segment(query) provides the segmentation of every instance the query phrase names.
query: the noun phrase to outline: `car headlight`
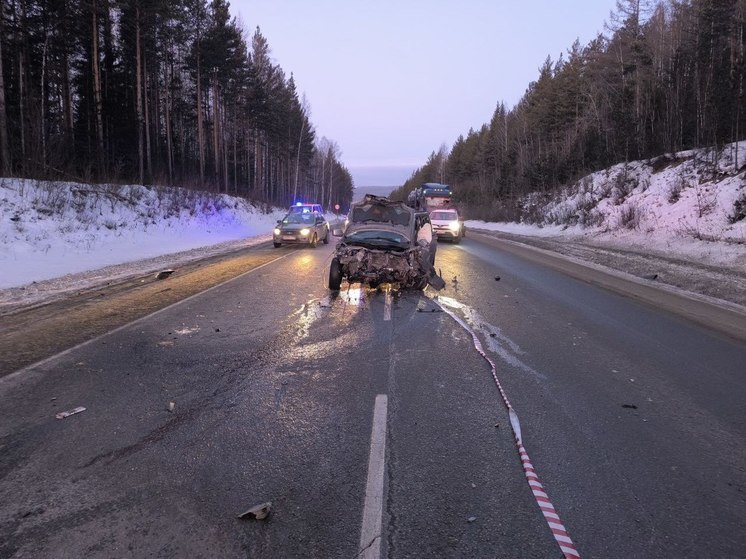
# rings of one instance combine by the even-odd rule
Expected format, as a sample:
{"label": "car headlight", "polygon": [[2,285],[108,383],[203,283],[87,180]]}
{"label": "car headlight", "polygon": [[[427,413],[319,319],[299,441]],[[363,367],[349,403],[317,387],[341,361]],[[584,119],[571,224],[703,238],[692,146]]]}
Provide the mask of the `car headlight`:
{"label": "car headlight", "polygon": [[456,221],[449,223],[449,229],[454,232],[458,232],[460,229],[460,222]]}
{"label": "car headlight", "polygon": [[308,236],[310,232],[310,229],[306,228],[302,228],[304,229],[301,229],[300,234],[303,236]]}
{"label": "car headlight", "polygon": [[281,234],[281,230],[279,228],[275,228],[273,231],[274,235],[279,235]]}

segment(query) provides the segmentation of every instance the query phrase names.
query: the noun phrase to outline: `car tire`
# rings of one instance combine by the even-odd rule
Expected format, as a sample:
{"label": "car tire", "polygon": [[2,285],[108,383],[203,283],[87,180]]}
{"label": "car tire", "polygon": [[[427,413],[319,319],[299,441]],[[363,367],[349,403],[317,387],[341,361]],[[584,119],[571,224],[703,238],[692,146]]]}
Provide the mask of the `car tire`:
{"label": "car tire", "polygon": [[337,291],[340,289],[342,280],[342,268],[341,264],[336,257],[332,259],[330,266],[328,286],[330,290]]}
{"label": "car tire", "polygon": [[461,241],[461,236],[460,234],[453,238],[453,243],[455,244],[459,244]]}
{"label": "car tire", "polygon": [[327,229],[326,232],[326,234],[323,240],[324,245],[325,244],[329,244],[329,229]]}
{"label": "car tire", "polygon": [[316,234],[314,233],[309,244],[309,245],[311,248],[315,248],[316,247],[318,243],[318,239]]}
{"label": "car tire", "polygon": [[279,248],[281,247],[281,243],[275,242],[273,242],[274,249],[275,248]]}

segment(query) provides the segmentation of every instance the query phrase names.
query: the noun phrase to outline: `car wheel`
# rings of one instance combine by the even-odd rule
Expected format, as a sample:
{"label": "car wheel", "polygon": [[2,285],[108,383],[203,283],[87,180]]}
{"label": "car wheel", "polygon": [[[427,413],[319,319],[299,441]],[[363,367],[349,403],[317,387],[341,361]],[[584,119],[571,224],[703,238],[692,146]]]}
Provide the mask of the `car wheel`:
{"label": "car wheel", "polygon": [[309,245],[311,248],[315,248],[316,247],[318,243],[318,239],[316,234],[314,233],[309,244]]}
{"label": "car wheel", "polygon": [[326,234],[323,240],[324,245],[329,243],[329,229],[327,229],[326,232]]}
{"label": "car wheel", "polygon": [[340,289],[342,280],[342,268],[341,264],[335,256],[332,260],[330,265],[328,287],[332,290],[337,291]]}
{"label": "car wheel", "polygon": [[281,243],[275,242],[273,242],[274,249],[275,248],[279,248],[281,247]]}
{"label": "car wheel", "polygon": [[455,244],[459,244],[461,240],[461,236],[460,234],[453,238],[453,243]]}

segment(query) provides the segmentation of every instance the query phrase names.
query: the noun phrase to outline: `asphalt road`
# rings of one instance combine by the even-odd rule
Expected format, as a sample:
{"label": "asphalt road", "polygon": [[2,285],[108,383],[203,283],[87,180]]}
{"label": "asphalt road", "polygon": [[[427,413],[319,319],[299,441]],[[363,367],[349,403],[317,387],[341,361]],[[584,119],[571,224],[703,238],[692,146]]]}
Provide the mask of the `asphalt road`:
{"label": "asphalt road", "polygon": [[[535,470],[582,557],[741,557],[746,547],[746,396],[745,343],[674,314],[577,278],[470,235],[459,245],[440,244],[437,263],[449,286],[435,301],[433,293],[392,293],[350,289],[331,297],[324,285],[332,246],[297,250],[259,247],[244,274],[0,381],[0,557],[367,557],[378,548],[382,557],[480,557],[541,558],[562,556],[526,481],[505,407],[487,363],[475,349],[470,331],[478,335],[520,420],[523,440]],[[236,518],[251,506],[271,501],[270,516],[264,520]],[[87,410],[61,420],[54,414],[79,406]],[[376,471],[383,472],[382,493],[376,494]]]}

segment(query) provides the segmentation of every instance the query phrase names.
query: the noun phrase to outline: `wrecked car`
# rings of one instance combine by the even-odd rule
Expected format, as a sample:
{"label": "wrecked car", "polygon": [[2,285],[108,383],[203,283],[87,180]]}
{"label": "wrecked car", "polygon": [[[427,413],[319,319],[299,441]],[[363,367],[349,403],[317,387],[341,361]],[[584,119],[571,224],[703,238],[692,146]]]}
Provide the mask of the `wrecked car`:
{"label": "wrecked car", "polygon": [[352,205],[344,231],[335,228],[334,235],[343,237],[336,247],[330,266],[328,287],[338,291],[344,278],[350,283],[359,283],[373,287],[386,283],[395,284],[402,288],[424,289],[428,285],[441,290],[446,284],[434,269],[436,244],[427,212],[419,212],[403,203],[368,194],[363,200]]}

